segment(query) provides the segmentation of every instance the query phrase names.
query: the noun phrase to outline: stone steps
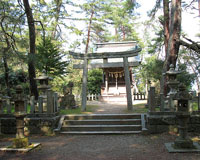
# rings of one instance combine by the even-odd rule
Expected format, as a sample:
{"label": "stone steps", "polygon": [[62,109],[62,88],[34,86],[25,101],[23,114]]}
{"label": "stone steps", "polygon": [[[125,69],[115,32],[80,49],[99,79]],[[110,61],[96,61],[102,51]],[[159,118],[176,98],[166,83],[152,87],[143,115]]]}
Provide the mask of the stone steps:
{"label": "stone steps", "polygon": [[140,114],[88,114],[84,115],[63,115],[60,120],[59,125],[57,129],[55,129],[56,132],[64,134],[115,134],[136,134],[141,133],[144,128],[144,122],[142,122],[143,116]]}
{"label": "stone steps", "polygon": [[110,135],[121,134],[119,135],[124,134],[138,134],[142,132],[140,131],[100,131],[102,132],[94,131],[79,131],[77,132],[73,131],[69,132],[69,131],[66,132],[64,131],[59,132],[62,134],[75,135]]}
{"label": "stone steps", "polygon": [[63,126],[61,130],[64,131],[140,131],[141,129],[141,125],[70,125],[68,126],[63,127],[65,126]]}
{"label": "stone steps", "polygon": [[137,125],[141,124],[141,119],[91,119],[89,120],[64,120],[63,125],[63,126],[72,125],[103,125],[101,124],[106,125]]}

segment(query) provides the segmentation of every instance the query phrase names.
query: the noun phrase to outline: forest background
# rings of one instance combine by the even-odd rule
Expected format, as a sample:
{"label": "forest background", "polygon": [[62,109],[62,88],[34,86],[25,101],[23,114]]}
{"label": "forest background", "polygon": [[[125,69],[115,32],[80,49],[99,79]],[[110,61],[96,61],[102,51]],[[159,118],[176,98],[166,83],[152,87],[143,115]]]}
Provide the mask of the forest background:
{"label": "forest background", "polygon": [[[200,81],[199,77],[200,71],[200,63],[199,59],[200,53],[199,39],[200,35],[200,0],[175,1],[161,0],[141,1],[143,0],[86,0],[82,1],[58,0],[3,0],[0,3],[0,54],[1,61],[0,66],[0,80],[1,90],[4,95],[12,96],[15,92],[14,87],[20,83],[27,94],[38,96],[37,83],[34,78],[44,73],[54,78],[51,84],[54,90],[62,94],[63,87],[70,81],[74,81],[74,94],[80,94],[81,90],[81,85],[82,71],[73,69],[72,65],[81,61],[73,60],[68,53],[69,50],[82,52],[84,53],[93,52],[95,48],[95,43],[123,41],[137,41],[139,46],[143,49],[140,55],[142,61],[141,65],[133,70],[134,76],[134,80],[133,84],[136,92],[144,92],[148,89],[150,80],[156,87],[157,92],[160,92],[160,86],[164,86],[166,80],[162,75],[169,67],[169,63],[173,63],[177,70],[183,70],[182,74],[179,75],[178,80],[184,83],[188,89],[200,91]],[[89,70],[88,83],[88,93],[99,93],[102,79],[102,71],[97,69]],[[176,36],[170,42],[170,37]],[[168,36],[166,33],[167,29],[169,32]],[[147,16],[144,16],[147,9]],[[181,21],[181,14],[183,21]]]}

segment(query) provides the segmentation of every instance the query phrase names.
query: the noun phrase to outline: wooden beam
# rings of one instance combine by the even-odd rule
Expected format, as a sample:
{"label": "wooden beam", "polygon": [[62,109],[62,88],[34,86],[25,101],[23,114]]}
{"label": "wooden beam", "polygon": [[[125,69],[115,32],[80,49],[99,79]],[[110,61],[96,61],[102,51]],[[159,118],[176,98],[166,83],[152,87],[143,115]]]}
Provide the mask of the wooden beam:
{"label": "wooden beam", "polygon": [[[88,69],[97,68],[113,68],[120,67],[124,67],[124,66],[123,62],[115,62],[111,63],[102,63],[88,64]],[[139,66],[140,62],[136,62],[138,61],[134,62],[130,62],[128,63],[129,65],[129,67],[134,67]],[[83,69],[84,65],[85,64],[74,64],[73,67],[75,69]]]}
{"label": "wooden beam", "polygon": [[78,59],[84,60],[84,58],[91,59],[98,59],[111,58],[115,58],[130,57],[137,56],[140,51],[143,49],[140,48],[139,48],[132,50],[128,51],[114,52],[110,52],[94,53],[89,53],[86,55],[82,53],[78,53],[70,51],[69,50],[69,54],[73,56],[73,58]]}

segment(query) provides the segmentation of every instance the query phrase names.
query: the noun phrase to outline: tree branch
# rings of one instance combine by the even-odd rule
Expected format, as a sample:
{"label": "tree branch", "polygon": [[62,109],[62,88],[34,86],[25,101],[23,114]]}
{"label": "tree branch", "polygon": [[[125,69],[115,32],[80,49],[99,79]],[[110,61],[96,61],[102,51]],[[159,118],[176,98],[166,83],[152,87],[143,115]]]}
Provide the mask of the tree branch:
{"label": "tree branch", "polygon": [[179,41],[179,44],[186,47],[187,48],[192,50],[198,53],[199,55],[200,53],[200,44],[199,44],[196,42],[195,42],[192,40],[188,38],[184,37],[186,40],[192,43],[185,42],[187,41],[182,40]]}

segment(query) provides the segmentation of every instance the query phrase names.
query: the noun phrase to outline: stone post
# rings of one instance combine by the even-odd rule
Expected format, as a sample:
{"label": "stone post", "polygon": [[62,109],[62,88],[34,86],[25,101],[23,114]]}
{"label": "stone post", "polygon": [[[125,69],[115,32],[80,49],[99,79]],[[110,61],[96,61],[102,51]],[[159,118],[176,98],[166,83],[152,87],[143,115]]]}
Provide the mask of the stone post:
{"label": "stone post", "polygon": [[39,113],[43,113],[43,96],[39,96],[38,99],[38,109]]}
{"label": "stone post", "polygon": [[48,89],[47,92],[47,113],[50,114],[54,112],[53,99],[53,91],[50,89]]}
{"label": "stone post", "polygon": [[107,72],[106,71],[105,80],[105,86],[106,94],[108,94],[108,76],[109,76]]}
{"label": "stone post", "polygon": [[162,93],[160,93],[160,104],[161,102],[160,106],[160,110],[161,112],[164,111],[164,100],[165,102],[164,98],[164,94]]}
{"label": "stone post", "polygon": [[198,92],[198,111],[200,111],[200,92]]}
{"label": "stone post", "polygon": [[7,110],[7,114],[11,114],[11,105],[10,100],[11,98],[10,97],[6,97],[6,104]]}
{"label": "stone post", "polygon": [[0,96],[0,114],[4,113],[3,112],[3,102]]}
{"label": "stone post", "polygon": [[81,109],[82,111],[86,111],[87,97],[87,83],[88,69],[88,60],[85,56],[84,58],[84,62],[83,73],[82,88],[82,97],[81,104],[82,108]]}
{"label": "stone post", "polygon": [[54,111],[57,112],[58,110],[58,93],[55,92],[54,95]]}
{"label": "stone post", "polygon": [[127,57],[123,57],[124,70],[125,76],[126,89],[127,99],[127,108],[128,110],[132,110],[133,109],[132,102],[131,86],[130,79],[129,67],[128,63],[128,59]]}
{"label": "stone post", "polygon": [[150,87],[149,98],[149,111],[151,112],[155,112],[155,87]]}
{"label": "stone post", "polygon": [[30,105],[31,109],[30,107],[30,112],[32,115],[35,111],[35,98],[36,97],[32,96],[30,98]]}

